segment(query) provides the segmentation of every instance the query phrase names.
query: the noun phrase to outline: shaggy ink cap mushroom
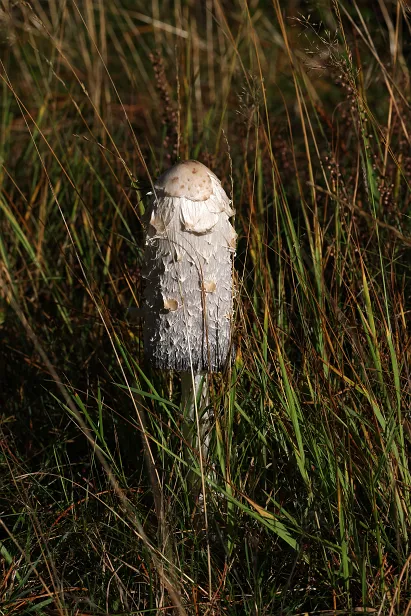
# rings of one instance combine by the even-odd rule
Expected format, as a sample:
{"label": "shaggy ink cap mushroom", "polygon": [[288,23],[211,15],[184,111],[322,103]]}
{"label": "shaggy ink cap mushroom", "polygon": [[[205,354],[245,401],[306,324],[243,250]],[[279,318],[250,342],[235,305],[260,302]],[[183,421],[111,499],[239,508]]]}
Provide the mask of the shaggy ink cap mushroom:
{"label": "shaggy ink cap mushroom", "polygon": [[154,185],[154,192],[146,213],[147,233],[143,275],[145,279],[144,304],[144,344],[146,357],[157,369],[198,372],[221,371],[232,356],[233,263],[236,241],[236,234],[229,220],[234,214],[230,201],[217,177],[204,165],[196,161],[191,160],[178,163],[158,178]]}

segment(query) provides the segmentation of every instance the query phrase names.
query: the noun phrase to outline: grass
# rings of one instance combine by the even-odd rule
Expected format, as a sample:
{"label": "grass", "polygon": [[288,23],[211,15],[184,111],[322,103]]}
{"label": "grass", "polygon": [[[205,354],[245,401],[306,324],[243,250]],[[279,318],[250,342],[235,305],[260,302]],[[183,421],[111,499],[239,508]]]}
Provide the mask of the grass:
{"label": "grass", "polygon": [[[2,2],[0,12],[0,320],[1,352],[0,597],[2,614],[277,614],[370,612],[408,615],[411,606],[410,545],[411,337],[410,102],[411,17],[406,2],[288,1],[184,2],[138,3],[123,0]],[[144,234],[141,219],[151,180],[178,159],[197,158],[215,170],[234,201],[237,233],[236,359],[230,373],[213,376],[211,401],[214,414],[205,509],[190,492],[189,475],[200,472],[200,458],[184,439],[179,378],[155,373],[142,361],[142,323],[132,321],[129,308],[139,307]]]}

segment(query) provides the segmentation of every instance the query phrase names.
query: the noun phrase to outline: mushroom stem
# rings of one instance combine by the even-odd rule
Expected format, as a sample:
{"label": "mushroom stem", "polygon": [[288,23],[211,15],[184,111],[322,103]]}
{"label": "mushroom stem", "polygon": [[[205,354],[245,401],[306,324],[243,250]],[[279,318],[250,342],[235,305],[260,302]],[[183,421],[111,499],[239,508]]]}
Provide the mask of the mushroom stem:
{"label": "mushroom stem", "polygon": [[193,446],[197,446],[203,455],[203,459],[207,458],[209,446],[210,413],[207,409],[210,402],[209,397],[208,374],[194,373],[185,371],[181,373],[181,401],[184,414],[184,422],[183,433],[186,441]]}

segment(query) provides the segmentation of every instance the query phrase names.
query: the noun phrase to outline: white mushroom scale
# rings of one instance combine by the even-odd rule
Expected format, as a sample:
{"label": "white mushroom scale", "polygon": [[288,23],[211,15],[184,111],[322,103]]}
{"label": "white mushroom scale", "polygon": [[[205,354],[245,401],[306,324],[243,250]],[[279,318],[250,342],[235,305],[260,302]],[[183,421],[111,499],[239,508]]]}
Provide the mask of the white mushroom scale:
{"label": "white mushroom scale", "polygon": [[233,259],[236,243],[236,232],[228,219],[235,214],[219,179],[204,165],[191,159],[177,164],[160,176],[154,185],[154,191],[146,214],[147,228],[143,275],[145,279],[144,302],[144,345],[146,358],[157,369],[185,372],[190,371],[196,374],[221,371],[232,358],[233,268]]}

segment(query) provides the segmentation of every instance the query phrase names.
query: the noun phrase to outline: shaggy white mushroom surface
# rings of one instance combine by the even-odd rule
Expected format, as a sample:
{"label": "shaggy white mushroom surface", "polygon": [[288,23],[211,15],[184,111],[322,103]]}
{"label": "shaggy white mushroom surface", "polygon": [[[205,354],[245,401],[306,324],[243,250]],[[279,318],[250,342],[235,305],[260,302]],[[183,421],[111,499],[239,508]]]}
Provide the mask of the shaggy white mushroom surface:
{"label": "shaggy white mushroom surface", "polygon": [[143,276],[145,280],[144,303],[144,344],[146,358],[158,369],[196,372],[221,371],[232,355],[233,269],[233,259],[236,243],[236,234],[229,220],[234,214],[230,201],[217,177],[204,165],[196,161],[188,160],[177,164],[160,176],[154,185],[154,192],[146,214],[147,230]]}

